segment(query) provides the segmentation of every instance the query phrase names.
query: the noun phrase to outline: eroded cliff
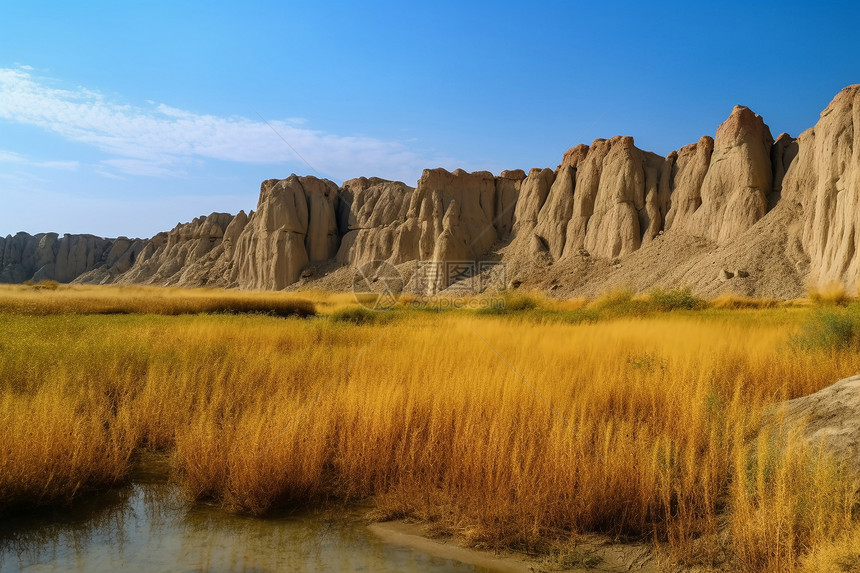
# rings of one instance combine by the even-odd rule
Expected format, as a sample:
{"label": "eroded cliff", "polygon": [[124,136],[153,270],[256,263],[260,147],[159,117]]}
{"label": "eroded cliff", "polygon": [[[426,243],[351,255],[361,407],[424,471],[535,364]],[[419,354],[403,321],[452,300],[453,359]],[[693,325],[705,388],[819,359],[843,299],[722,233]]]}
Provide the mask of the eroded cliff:
{"label": "eroded cliff", "polygon": [[[426,169],[414,188],[401,182],[361,177],[339,185],[321,178],[296,176],[263,182],[256,212],[204,216],[147,240],[103,239],[87,235],[23,234],[0,238],[0,282],[18,282],[28,279],[194,286],[211,285],[252,289],[278,289],[319,280],[321,286],[343,286],[347,282],[322,277],[348,275],[351,269],[371,260],[385,260],[397,265],[418,262],[472,262],[489,258],[509,263],[509,275],[520,275],[527,286],[550,288],[572,293],[626,284],[640,290],[669,283],[707,293],[732,290],[746,294],[789,296],[802,292],[807,284],[837,281],[854,290],[860,277],[860,99],[860,85],[843,89],[823,112],[818,123],[795,139],[783,133],[775,141],[763,119],[744,106],[736,106],[714,133],[663,157],[637,148],[632,137],[619,136],[568,149],[557,168],[503,171],[498,177],[488,173]],[[451,287],[452,277],[442,272],[429,285],[434,291]],[[321,265],[328,269],[319,277],[307,269]]]}

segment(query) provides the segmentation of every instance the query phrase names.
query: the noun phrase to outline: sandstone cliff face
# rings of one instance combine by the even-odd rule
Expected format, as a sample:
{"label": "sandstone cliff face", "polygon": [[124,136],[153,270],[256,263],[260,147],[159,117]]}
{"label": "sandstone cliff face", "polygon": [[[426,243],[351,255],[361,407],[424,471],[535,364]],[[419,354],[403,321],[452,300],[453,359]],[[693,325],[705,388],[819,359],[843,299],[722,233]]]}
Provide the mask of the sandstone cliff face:
{"label": "sandstone cliff face", "polygon": [[711,162],[702,184],[701,195],[702,203],[690,219],[687,229],[723,245],[737,237],[765,215],[768,205],[768,196],[773,190],[773,173],[770,156],[774,141],[762,118],[744,106],[736,106],[727,120],[717,130]]}
{"label": "sandstone cliff face", "polygon": [[[648,222],[645,201],[647,193],[657,194],[656,174],[651,172],[649,182],[645,167],[654,160],[647,154],[635,147],[631,137],[616,137],[607,141],[596,154],[595,160],[603,159],[592,213],[587,222],[584,247],[591,255],[610,258],[626,255],[640,247],[644,231],[640,222]],[[574,249],[579,246],[574,242]]]}
{"label": "sandstone cliff face", "polygon": [[[424,170],[415,190],[401,183],[374,179],[351,180],[344,184],[347,230],[337,256],[337,262],[356,266],[371,260],[386,260],[395,264],[411,261],[473,261],[498,239],[498,227],[505,228],[510,225],[506,216],[506,207],[515,202],[518,175],[515,171],[497,179],[489,172],[468,173],[460,169],[451,173],[443,169]],[[433,278],[435,288],[445,288],[449,282],[444,273]],[[497,199],[497,186],[503,191],[505,197]],[[497,220],[496,213],[501,206],[503,216]]]}
{"label": "sandstone cliff face", "polygon": [[573,212],[574,190],[576,171],[575,167],[566,165],[560,168],[544,203],[537,215],[537,219],[533,234],[540,240],[540,246],[548,250],[554,259],[560,258],[564,249],[566,237],[566,229]]}
{"label": "sandstone cliff face", "polygon": [[532,168],[526,178],[522,181],[518,200],[515,206],[512,224],[512,231],[521,235],[526,232],[533,230],[538,221],[538,216],[549,194],[555,179],[555,175],[553,171],[547,168]]}
{"label": "sandstone cliff face", "polygon": [[[578,255],[582,253],[609,258],[626,255],[639,248],[643,241],[651,240],[662,229],[663,217],[661,205],[660,183],[665,161],[662,157],[637,149],[631,137],[617,137],[609,140],[597,139],[589,146],[580,145],[568,150],[555,174],[544,173],[539,181],[535,169],[529,177],[535,183],[534,190],[529,188],[529,180],[523,185],[523,205],[518,207],[518,222],[513,229],[519,234],[533,232],[538,241],[530,243],[534,247],[545,249],[554,260]],[[546,185],[535,185],[539,182],[553,182],[545,199],[542,193]]]}
{"label": "sandstone cliff face", "polygon": [[697,143],[689,145],[669,154],[662,174],[660,190],[661,207],[664,211],[664,230],[669,231],[678,222],[679,227],[687,227],[691,218],[702,203],[701,191],[703,182],[709,168],[714,147],[714,139],[704,135]]}
{"label": "sandstone cliff face", "polygon": [[717,131],[716,141],[706,135],[697,143],[684,147],[665,158],[637,148],[630,136],[595,140],[591,146],[576,146],[565,154],[550,191],[544,195],[545,187],[535,186],[537,171],[533,171],[523,185],[514,230],[518,235],[533,233],[538,243],[517,239],[517,244],[545,249],[555,261],[585,254],[612,259],[628,255],[667,231],[703,237],[721,245],[731,242],[757,222],[778,201],[780,189],[773,186],[775,178],[780,183],[794,156],[795,144],[789,136],[782,137],[776,145],[761,117],[738,105]]}
{"label": "sandstone cliff face", "polygon": [[494,223],[499,238],[507,238],[513,229],[514,215],[523,181],[527,177],[522,169],[502,171],[495,181],[495,191],[496,199]]}
{"label": "sandstone cliff face", "polygon": [[772,209],[781,198],[782,186],[787,170],[797,155],[798,151],[798,144],[796,139],[785,133],[781,133],[778,137],[771,149],[771,162],[773,169],[773,190],[768,196],[768,208]]}
{"label": "sandstone cliff face", "polygon": [[786,174],[781,188],[783,200],[799,203],[803,209],[803,245],[811,260],[809,280],[813,285],[836,280],[854,291],[860,278],[860,174],[860,84],[844,88],[821,114],[818,124],[797,137],[797,154]]}
{"label": "sandstone cliff face", "polygon": [[344,236],[336,257],[338,263],[356,266],[369,260],[408,260],[412,253],[412,246],[409,240],[410,234],[406,227],[412,194],[415,189],[400,182],[394,182],[376,178],[359,178],[345,182],[341,192],[340,225]]}
{"label": "sandstone cliff face", "polygon": [[[839,281],[852,290],[860,277],[860,104],[860,85],[841,91],[822,114],[818,124],[795,139],[783,133],[774,141],[762,118],[743,106],[736,106],[715,133],[663,157],[637,148],[630,136],[599,140],[567,150],[556,170],[538,168],[501,173],[425,170],[415,188],[400,182],[363,178],[348,180],[341,188],[326,179],[296,176],[263,182],[256,212],[204,216],[146,241],[49,234],[0,237],[0,282],[20,282],[27,278],[194,286],[207,285],[260,289],[282,289],[298,281],[309,264],[352,267],[376,259],[393,263],[471,261],[482,259],[502,239],[501,260],[531,268],[537,277],[553,266],[554,280],[574,281],[574,276],[600,277],[587,269],[603,268],[640,289],[670,278],[712,294],[733,275],[746,279],[723,286],[752,294],[783,293],[792,297],[802,282]],[[671,260],[650,266],[645,259],[666,254],[685,263],[673,269]],[[442,273],[431,281],[430,290],[445,289],[452,278]],[[619,273],[626,261],[634,261],[639,274]],[[780,276],[798,284],[782,289]],[[741,266],[753,266],[753,276]]]}
{"label": "sandstone cliff face", "polygon": [[333,182],[312,177],[300,177],[293,175],[286,179],[263,181],[257,211],[251,215],[243,229],[236,239],[232,256],[231,281],[241,288],[254,289],[281,289],[297,281],[303,268],[311,261],[322,261],[335,256],[339,243],[339,231],[337,223],[337,211],[340,199],[339,189]]}

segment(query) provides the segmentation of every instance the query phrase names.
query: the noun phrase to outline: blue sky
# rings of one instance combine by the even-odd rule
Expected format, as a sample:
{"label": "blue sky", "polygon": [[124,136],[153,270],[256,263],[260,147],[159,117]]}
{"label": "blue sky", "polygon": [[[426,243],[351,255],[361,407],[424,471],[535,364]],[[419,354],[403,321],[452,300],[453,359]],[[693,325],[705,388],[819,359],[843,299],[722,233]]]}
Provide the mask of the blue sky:
{"label": "blue sky", "polygon": [[414,185],[423,167],[505,170],[556,165],[566,148],[601,137],[632,135],[640,148],[665,154],[714,131],[738,102],[762,115],[775,136],[784,131],[795,135],[814,124],[821,110],[843,86],[860,82],[860,9],[855,3],[721,3],[529,2],[342,3],[336,2],[212,2],[205,5],[180,2],[4,2],[0,5],[0,236],[21,231],[148,236],[204,213],[255,209],[260,180],[293,174],[323,175],[338,182],[361,175],[399,179]]}

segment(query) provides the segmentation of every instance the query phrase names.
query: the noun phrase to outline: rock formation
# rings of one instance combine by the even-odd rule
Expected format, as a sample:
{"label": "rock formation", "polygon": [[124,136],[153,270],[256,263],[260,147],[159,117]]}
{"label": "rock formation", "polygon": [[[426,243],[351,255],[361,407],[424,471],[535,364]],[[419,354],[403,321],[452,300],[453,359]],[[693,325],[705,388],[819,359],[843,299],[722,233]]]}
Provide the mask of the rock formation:
{"label": "rock formation", "polygon": [[662,174],[660,190],[661,206],[664,213],[664,230],[669,231],[677,223],[677,227],[684,228],[689,225],[689,221],[702,204],[701,189],[709,168],[714,148],[714,139],[704,135],[697,143],[686,146],[669,154]]}
{"label": "rock formation", "polygon": [[[489,257],[511,264],[516,283],[543,289],[547,276],[561,295],[627,284],[639,289],[688,285],[707,295],[732,290],[746,294],[796,296],[810,283],[837,281],[854,290],[860,277],[860,136],[860,85],[843,89],[821,115],[819,122],[796,139],[782,133],[775,141],[763,119],[744,106],[737,106],[715,132],[664,157],[636,148],[632,137],[618,136],[569,149],[556,169],[506,170],[496,177],[490,173],[425,169],[416,187],[376,178],[351,179],[339,187],[329,180],[296,176],[262,183],[257,210],[232,216],[214,213],[145,240],[103,239],[87,235],[23,234],[0,238],[0,282],[19,282],[30,278],[103,283],[110,282],[192,286],[211,285],[252,289],[283,289],[313,275],[307,268],[322,265],[335,276],[347,276],[352,268],[369,261],[384,260],[396,265],[423,261],[469,263]],[[447,288],[460,279],[440,270],[427,285],[431,291]]]}
{"label": "rock formation", "polygon": [[512,227],[513,231],[521,235],[525,232],[533,230],[538,221],[538,215],[548,196],[555,178],[554,172],[547,168],[532,168],[527,177],[521,184],[518,201],[515,206]]}
{"label": "rock formation", "polygon": [[310,262],[326,260],[336,255],[339,242],[339,230],[337,222],[337,211],[340,199],[340,189],[331,181],[293,175],[286,179],[263,181],[257,211],[251,215],[235,242],[231,279],[238,287],[253,289],[281,289],[297,281],[303,268]]}
{"label": "rock formation", "polygon": [[411,247],[408,241],[401,241],[404,237],[402,229],[407,220],[412,194],[415,189],[400,182],[393,182],[377,178],[362,178],[345,181],[341,193],[341,204],[339,217],[343,238],[337,254],[337,263],[356,266],[361,262],[371,260],[408,260],[411,254]]}
{"label": "rock formation", "polygon": [[510,171],[502,171],[495,181],[495,192],[496,196],[495,217],[494,222],[499,238],[507,238],[513,229],[514,214],[519,197],[522,183],[526,176],[523,170],[519,169]]}
{"label": "rock formation", "polygon": [[718,243],[725,243],[735,238],[765,215],[768,205],[767,196],[773,191],[773,174],[770,157],[774,141],[762,118],[744,106],[736,106],[727,120],[718,128],[709,167],[703,181],[701,191],[701,204],[690,219],[688,230],[695,232]]}
{"label": "rock formation", "polygon": [[[172,231],[159,233],[150,239],[139,253],[135,265],[115,279],[116,282],[132,284],[148,284],[161,286],[182,285],[192,285],[197,286],[208,283],[207,276],[210,266],[219,252],[218,248],[222,243],[226,230],[234,217],[225,213],[214,213],[206,217],[198,217],[188,223],[178,224]],[[96,271],[111,271],[110,267]]]}
{"label": "rock formation", "polygon": [[560,167],[543,205],[538,212],[534,232],[540,243],[551,255],[555,259],[560,258],[563,252],[566,240],[566,229],[573,213],[574,199],[574,190],[576,171],[574,166],[567,165]]}
{"label": "rock formation", "polygon": [[[460,169],[450,173],[443,169],[425,169],[415,190],[398,182],[391,182],[378,179],[357,179],[346,182],[342,192],[346,214],[347,228],[336,261],[355,266],[373,260],[385,260],[397,264],[409,261],[474,261],[496,241],[499,235],[497,225],[507,228],[505,202],[513,203],[517,188],[515,172],[497,180],[490,172],[468,173]],[[434,288],[445,288],[450,281],[443,273],[432,277]],[[497,184],[505,194],[505,198],[497,202]],[[496,214],[502,206],[502,219],[496,220]]]}
{"label": "rock formation", "polygon": [[796,157],[798,150],[798,145],[796,139],[783,132],[778,137],[771,149],[771,162],[773,169],[773,190],[768,196],[768,210],[772,209],[781,198],[782,185],[788,168]]}
{"label": "rock formation", "polygon": [[860,165],[860,84],[844,88],[821,114],[818,124],[804,132],[797,138],[797,154],[782,183],[782,199],[801,204],[803,212],[802,245],[811,258],[810,283],[819,284],[832,281],[843,283],[854,291],[860,278]]}

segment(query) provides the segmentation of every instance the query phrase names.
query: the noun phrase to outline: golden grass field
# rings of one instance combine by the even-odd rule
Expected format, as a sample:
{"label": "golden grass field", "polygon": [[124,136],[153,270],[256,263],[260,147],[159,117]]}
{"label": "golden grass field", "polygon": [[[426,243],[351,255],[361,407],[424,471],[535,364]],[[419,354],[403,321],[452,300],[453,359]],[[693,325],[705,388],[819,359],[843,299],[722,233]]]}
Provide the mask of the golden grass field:
{"label": "golden grass field", "polygon": [[147,448],[171,452],[173,475],[192,499],[213,499],[231,510],[261,514],[276,506],[358,501],[374,503],[378,517],[414,517],[481,547],[535,550],[566,546],[580,533],[599,532],[621,539],[654,540],[677,564],[728,565],[738,571],[853,570],[860,565],[860,483],[855,474],[776,427],[761,431],[764,412],[774,403],[813,392],[860,370],[854,305],[824,310],[812,303],[790,305],[728,297],[707,304],[676,293],[656,293],[648,300],[617,293],[598,301],[552,301],[538,297],[508,296],[506,311],[432,311],[404,307],[380,313],[359,310],[349,296],[320,293],[247,293],[131,287],[8,286],[0,289],[0,514],[36,504],[57,503],[126,479],[136,451]]}

